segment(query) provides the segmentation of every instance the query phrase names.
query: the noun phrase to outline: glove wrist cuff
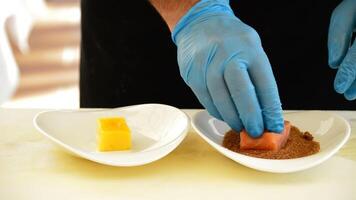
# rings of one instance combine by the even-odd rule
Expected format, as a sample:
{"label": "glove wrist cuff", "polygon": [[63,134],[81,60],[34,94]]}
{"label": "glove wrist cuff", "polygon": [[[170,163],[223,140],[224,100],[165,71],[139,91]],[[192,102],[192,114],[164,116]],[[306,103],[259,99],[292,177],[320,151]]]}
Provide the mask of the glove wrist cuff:
{"label": "glove wrist cuff", "polygon": [[199,21],[201,21],[206,17],[213,15],[219,14],[225,14],[227,13],[231,15],[235,15],[229,5],[229,0],[201,0],[191,8],[190,9],[178,22],[172,32],[171,36],[174,43],[177,44],[178,36],[182,31],[184,29],[188,26],[195,23],[199,23]]}

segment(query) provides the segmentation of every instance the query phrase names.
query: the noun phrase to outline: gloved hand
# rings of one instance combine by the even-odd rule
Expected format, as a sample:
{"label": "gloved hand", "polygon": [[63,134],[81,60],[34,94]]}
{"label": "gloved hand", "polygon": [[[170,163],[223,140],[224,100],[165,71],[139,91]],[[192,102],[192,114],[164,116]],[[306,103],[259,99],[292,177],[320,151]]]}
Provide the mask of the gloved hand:
{"label": "gloved hand", "polygon": [[337,93],[344,94],[346,99],[351,100],[356,100],[356,43],[354,40],[352,44],[352,35],[356,27],[356,0],[343,0],[335,9],[332,14],[329,29],[328,42],[329,64],[331,68],[338,69],[334,82],[334,87]]}
{"label": "gloved hand", "polygon": [[173,40],[178,48],[178,62],[180,70],[180,74],[193,91],[201,103],[208,111],[211,115],[228,123],[230,127],[237,131],[245,128],[252,137],[257,137],[261,135],[264,129],[279,133],[283,130],[284,126],[282,114],[282,110],[277,87],[269,61],[262,47],[259,36],[255,30],[238,19],[230,8],[228,0],[201,0],[184,15],[177,24],[172,33]]}

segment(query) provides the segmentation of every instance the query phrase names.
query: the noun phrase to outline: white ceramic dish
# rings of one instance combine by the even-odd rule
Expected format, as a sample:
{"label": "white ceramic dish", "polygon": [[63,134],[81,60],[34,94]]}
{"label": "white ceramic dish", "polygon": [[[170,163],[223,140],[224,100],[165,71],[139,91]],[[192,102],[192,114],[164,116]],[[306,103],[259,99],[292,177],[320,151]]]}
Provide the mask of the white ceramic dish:
{"label": "white ceramic dish", "polygon": [[275,160],[257,158],[248,156],[231,151],[221,146],[224,134],[230,129],[228,125],[210,116],[206,111],[198,112],[193,118],[192,123],[193,127],[200,136],[214,148],[227,157],[243,165],[257,170],[276,173],[286,173],[299,171],[307,169],[317,165],[328,159],[340,149],[345,143],[349,137],[351,129],[349,124],[346,120],[339,116],[330,112],[315,111],[297,112],[285,113],[284,118],[303,131],[308,131],[312,133],[316,141],[320,142],[321,151],[316,154],[309,156],[295,159]]}
{"label": "white ceramic dish", "polygon": [[[108,165],[117,166],[136,166],[146,164],[162,158],[176,148],[185,137],[189,126],[189,118],[185,113],[174,107],[160,104],[144,104],[113,109],[98,110],[92,111],[67,111],[63,110],[51,111],[46,111],[38,114],[33,121],[35,127],[45,136],[71,153],[96,162]],[[132,149],[128,151],[99,152],[96,145],[97,125],[97,119],[101,117],[107,117],[109,116],[118,116],[125,117],[132,134]]]}

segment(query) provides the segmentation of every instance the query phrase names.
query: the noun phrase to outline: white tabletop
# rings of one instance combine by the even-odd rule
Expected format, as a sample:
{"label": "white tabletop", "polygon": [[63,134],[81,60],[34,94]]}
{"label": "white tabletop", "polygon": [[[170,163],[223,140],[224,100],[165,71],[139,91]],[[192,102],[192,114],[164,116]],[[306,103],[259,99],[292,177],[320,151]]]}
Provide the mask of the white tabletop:
{"label": "white tabletop", "polygon": [[[356,199],[356,111],[334,111],[349,120],[352,128],[351,137],[346,145],[337,154],[321,165],[305,171],[289,174],[275,174],[259,172],[240,165],[230,160],[217,152],[206,143],[192,130],[179,147],[163,159],[144,166],[128,168],[122,168],[105,166],[70,155],[40,135],[33,127],[32,120],[35,114],[43,110],[11,109],[0,109],[0,199],[8,200],[13,199],[19,200],[44,199],[146,199],[277,199]],[[183,110],[191,116],[199,110]]]}

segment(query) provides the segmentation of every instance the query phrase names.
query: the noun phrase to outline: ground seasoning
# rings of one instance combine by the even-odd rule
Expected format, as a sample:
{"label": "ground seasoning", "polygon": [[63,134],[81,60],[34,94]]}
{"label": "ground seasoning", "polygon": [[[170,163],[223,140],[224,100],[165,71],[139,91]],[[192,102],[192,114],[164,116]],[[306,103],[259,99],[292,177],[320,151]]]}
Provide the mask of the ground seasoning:
{"label": "ground seasoning", "polygon": [[291,126],[290,134],[288,139],[284,147],[278,151],[260,150],[240,150],[240,134],[232,130],[229,131],[225,134],[223,142],[223,146],[228,149],[239,153],[254,157],[270,159],[289,159],[302,157],[314,154],[320,151],[320,144],[314,140],[313,136],[308,132],[301,132],[297,127]]}

